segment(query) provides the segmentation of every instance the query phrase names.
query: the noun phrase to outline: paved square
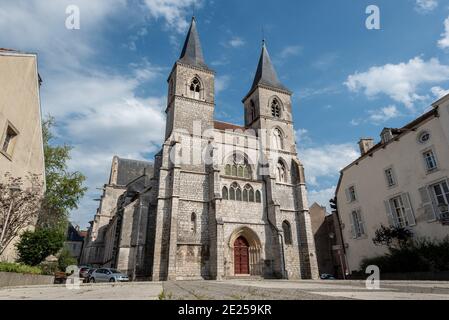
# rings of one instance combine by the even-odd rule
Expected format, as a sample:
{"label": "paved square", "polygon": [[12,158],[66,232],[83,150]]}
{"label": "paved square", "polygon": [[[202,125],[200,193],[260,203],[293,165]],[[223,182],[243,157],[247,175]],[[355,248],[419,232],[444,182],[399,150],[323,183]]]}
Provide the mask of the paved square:
{"label": "paved square", "polygon": [[118,284],[82,284],[79,290],[69,290],[63,285],[25,287],[5,288],[0,289],[0,299],[5,300],[15,299],[38,300],[46,299],[53,300],[90,300],[94,299],[113,300],[222,300],[329,300],[342,299],[385,300],[411,299],[426,300],[449,300],[449,282],[411,281],[382,281],[380,290],[367,290],[364,281],[294,281],[272,280],[226,280],[224,281],[196,281],[142,282]]}

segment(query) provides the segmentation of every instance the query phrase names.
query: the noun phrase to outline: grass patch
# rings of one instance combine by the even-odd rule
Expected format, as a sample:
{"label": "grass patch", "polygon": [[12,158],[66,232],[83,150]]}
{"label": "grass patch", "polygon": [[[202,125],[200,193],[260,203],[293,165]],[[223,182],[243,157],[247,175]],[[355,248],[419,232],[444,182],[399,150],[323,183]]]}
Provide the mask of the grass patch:
{"label": "grass patch", "polygon": [[8,272],[26,274],[31,274],[40,275],[43,273],[41,268],[37,267],[34,267],[22,264],[16,263],[0,262],[0,272]]}

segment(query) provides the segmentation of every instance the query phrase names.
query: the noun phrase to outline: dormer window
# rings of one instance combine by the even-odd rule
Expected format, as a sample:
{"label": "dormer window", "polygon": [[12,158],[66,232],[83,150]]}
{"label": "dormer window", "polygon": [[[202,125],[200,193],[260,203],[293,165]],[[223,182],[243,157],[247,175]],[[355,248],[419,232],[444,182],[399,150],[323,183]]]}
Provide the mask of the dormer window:
{"label": "dormer window", "polygon": [[195,77],[192,81],[190,86],[190,90],[191,98],[196,99],[200,99],[201,88],[201,84],[198,78]]}
{"label": "dormer window", "polygon": [[271,110],[272,116],[276,118],[280,118],[281,116],[281,109],[279,101],[275,98],[276,99],[273,99],[271,106]]}
{"label": "dormer window", "polygon": [[391,129],[387,128],[386,128],[382,131],[381,135],[382,143],[387,143],[393,138],[393,134]]}

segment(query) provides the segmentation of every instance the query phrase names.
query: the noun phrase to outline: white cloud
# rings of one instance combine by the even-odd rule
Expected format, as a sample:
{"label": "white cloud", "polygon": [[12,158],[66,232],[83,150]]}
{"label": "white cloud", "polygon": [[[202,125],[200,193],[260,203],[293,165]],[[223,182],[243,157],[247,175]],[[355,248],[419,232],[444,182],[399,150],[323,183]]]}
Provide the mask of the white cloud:
{"label": "white cloud", "polygon": [[427,97],[419,95],[417,91],[420,86],[426,84],[438,83],[447,81],[449,74],[449,66],[443,65],[435,57],[426,62],[419,57],[415,57],[407,62],[403,63],[371,67],[368,71],[354,74],[349,76],[344,84],[353,92],[357,92],[363,90],[365,95],[369,97],[374,97],[380,94],[385,94],[394,100],[402,103],[408,108],[413,109],[414,103]]}
{"label": "white cloud", "polygon": [[228,45],[234,48],[240,47],[244,46],[246,42],[241,38],[239,37],[233,37],[230,41],[229,39]]}
{"label": "white cloud", "polygon": [[441,34],[442,38],[438,41],[438,46],[443,49],[449,48],[449,17],[445,19],[444,23],[445,29],[444,33]]}
{"label": "white cloud", "polygon": [[349,164],[360,155],[354,144],[347,143],[343,144],[328,144],[317,147],[305,148],[299,148],[299,154],[300,158],[305,168],[307,182],[314,186],[318,186],[318,178],[334,178],[338,176],[340,170]]}
{"label": "white cloud", "polygon": [[217,95],[228,88],[231,78],[229,75],[225,75],[221,76],[217,76],[215,80],[215,91]]}
{"label": "white cloud", "polygon": [[302,146],[312,141],[309,135],[309,131],[308,130],[304,128],[299,128],[301,129],[296,130],[296,140],[297,144]]}
{"label": "white cloud", "polygon": [[312,206],[314,202],[315,202],[322,206],[325,206],[328,212],[330,213],[331,211],[330,207],[329,200],[335,197],[335,192],[336,188],[337,187],[333,186],[329,188],[319,189],[313,189],[308,192],[308,196],[309,206]]}
{"label": "white cloud", "polygon": [[202,6],[203,3],[202,0],[145,0],[145,4],[149,10],[151,16],[156,19],[164,19],[167,27],[180,33],[184,33],[189,24],[186,18],[192,11],[194,6],[198,8]]}
{"label": "white cloud", "polygon": [[297,45],[286,46],[280,53],[279,56],[280,59],[286,59],[290,57],[299,55],[302,51],[303,49],[301,46]]}
{"label": "white cloud", "polygon": [[[166,101],[165,97],[137,96],[139,89],[153,81],[165,78],[167,71],[144,60],[139,63],[130,64],[127,73],[109,66],[103,69],[98,60],[102,52],[104,38],[103,33],[113,18],[115,23],[126,6],[127,0],[51,0],[47,1],[31,0],[18,0],[16,1],[3,1],[0,10],[0,42],[2,46],[39,53],[39,71],[44,81],[41,90],[41,103],[44,115],[49,113],[57,118],[56,136],[63,142],[73,145],[69,170],[77,170],[87,175],[86,185],[89,189],[87,194],[82,200],[78,209],[72,213],[72,218],[85,226],[95,213],[98,204],[92,201],[100,192],[94,188],[102,186],[107,180],[113,155],[138,159],[144,159],[149,153],[154,152],[162,141],[165,123],[164,106]],[[81,30],[66,30],[65,25],[65,9],[68,4],[78,5],[81,13]],[[145,36],[145,31],[140,30],[141,36]]]}
{"label": "white cloud", "polygon": [[[100,34],[107,18],[123,9],[126,5],[126,0],[51,0],[47,1],[31,0],[18,0],[14,1],[2,1],[0,8],[0,39],[3,46],[21,50],[27,50],[40,53],[40,58],[48,62],[48,69],[51,65],[52,69],[80,66],[80,61],[93,54],[95,50],[88,44],[92,42],[101,43]],[[81,30],[69,30],[65,28],[66,10],[67,5],[76,5],[80,8]]]}
{"label": "white cloud", "polygon": [[432,87],[431,90],[432,93],[436,99],[439,99],[449,94],[449,89],[444,89],[438,86],[434,87]]}
{"label": "white cloud", "polygon": [[389,105],[391,106],[384,107],[377,110],[371,110],[367,113],[369,113],[369,120],[376,124],[383,123],[391,119],[393,119],[399,116],[401,114],[400,113],[395,105]]}
{"label": "white cloud", "polygon": [[436,0],[416,0],[415,9],[417,12],[422,13],[428,13],[432,11],[438,7],[438,1]]}

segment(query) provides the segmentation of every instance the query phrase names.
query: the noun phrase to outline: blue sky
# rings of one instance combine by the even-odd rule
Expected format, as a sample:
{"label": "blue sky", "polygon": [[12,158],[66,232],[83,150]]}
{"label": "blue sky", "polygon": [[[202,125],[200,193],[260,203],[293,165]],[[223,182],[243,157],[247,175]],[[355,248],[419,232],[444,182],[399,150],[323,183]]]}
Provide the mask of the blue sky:
{"label": "blue sky", "polygon": [[[360,137],[378,137],[383,127],[399,127],[424,112],[430,103],[449,90],[449,0],[337,0],[296,1],[138,0],[28,0],[0,1],[0,46],[39,53],[39,72],[44,80],[41,101],[43,112],[57,117],[57,143],[66,142],[74,146],[70,168],[87,174],[89,192],[72,215],[72,220],[84,227],[94,215],[100,188],[106,182],[113,155],[150,160],[162,141],[165,122],[164,115],[167,86],[166,79],[174,62],[178,58],[195,2],[195,12],[206,61],[217,73],[216,119],[243,124],[243,111],[241,100],[250,88],[260,52],[263,28],[270,54],[283,84],[294,92],[294,119],[297,132],[299,155],[305,166],[311,203],[319,200],[324,206],[332,195],[341,168],[358,156],[357,142]],[[81,30],[65,29],[66,7],[74,3],[80,8]],[[365,27],[366,7],[373,4],[380,8],[381,30],[369,30]]]}

